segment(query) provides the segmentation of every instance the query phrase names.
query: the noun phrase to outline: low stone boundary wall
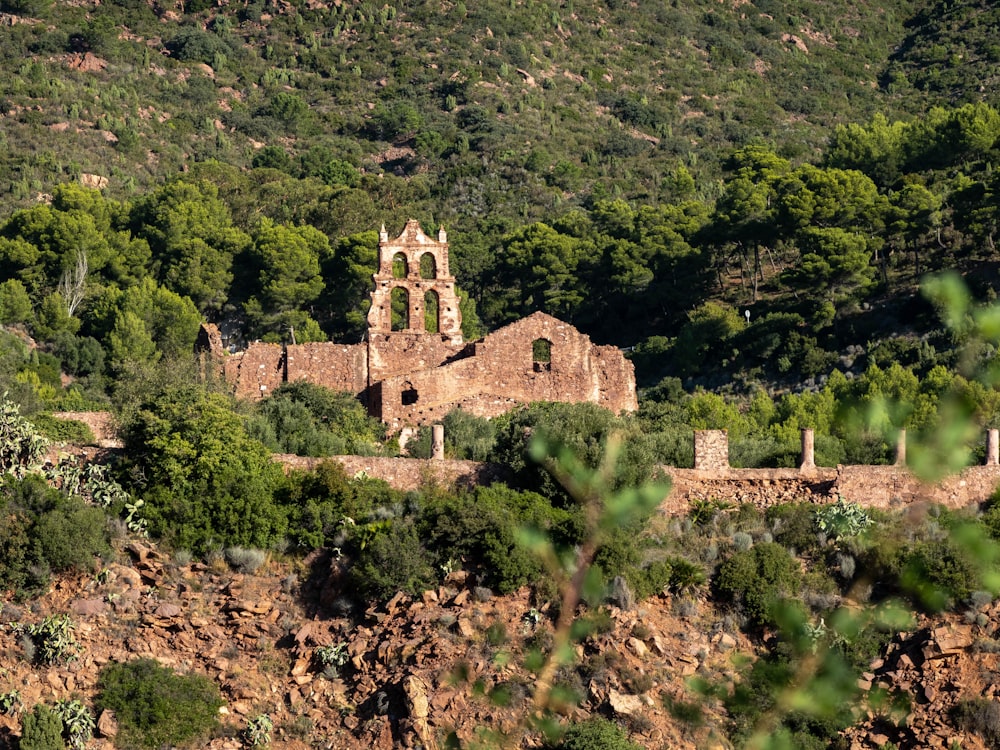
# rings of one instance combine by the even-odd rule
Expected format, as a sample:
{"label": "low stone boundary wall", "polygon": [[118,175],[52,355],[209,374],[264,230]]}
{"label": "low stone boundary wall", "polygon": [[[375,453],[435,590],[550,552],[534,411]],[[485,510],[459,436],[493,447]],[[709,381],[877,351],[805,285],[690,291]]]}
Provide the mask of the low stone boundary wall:
{"label": "low stone boundary wall", "polygon": [[[1000,435],[996,429],[988,431],[986,465],[970,467],[933,485],[921,482],[905,466],[905,432],[899,435],[896,465],[819,467],[814,465],[812,430],[803,430],[803,455],[800,469],[733,469],[728,464],[728,436],[724,430],[695,432],[695,469],[660,467],[672,479],[672,490],[662,504],[665,513],[685,514],[693,502],[715,500],[732,504],[751,503],[761,508],[789,502],[828,503],[841,498],[870,507],[890,509],[921,502],[932,502],[955,508],[986,502],[1000,485]],[[274,459],[290,469],[312,470],[323,460],[340,462],[349,476],[365,475],[384,480],[397,489],[409,491],[434,483],[449,486],[471,487],[504,480],[510,473],[500,465],[443,459],[444,432],[435,426],[433,437],[434,459],[345,456],[317,458],[275,454]],[[57,416],[88,422],[103,447],[117,447],[112,423],[105,413],[65,413]],[[69,452],[102,461],[94,449],[70,448]],[[67,446],[53,446],[51,460]]]}
{"label": "low stone boundary wall", "polygon": [[463,460],[437,460],[383,457],[337,456],[325,458],[314,458],[283,454],[279,454],[272,457],[287,468],[313,471],[322,461],[334,461],[342,465],[349,477],[365,476],[384,480],[395,489],[407,491],[419,489],[431,482],[447,486],[471,487],[500,481],[508,474],[502,466]]}
{"label": "low stone boundary wall", "polygon": [[903,466],[839,466],[835,468],[795,469],[748,469],[700,470],[663,467],[664,472],[672,479],[672,489],[662,506],[665,512],[672,514],[685,514],[693,502],[713,500],[734,504],[750,503],[763,508],[790,502],[828,503],[841,498],[868,507],[891,509],[922,502],[930,502],[956,508],[982,503],[990,498],[1000,484],[1000,465],[968,467],[958,474],[932,484],[922,482]]}

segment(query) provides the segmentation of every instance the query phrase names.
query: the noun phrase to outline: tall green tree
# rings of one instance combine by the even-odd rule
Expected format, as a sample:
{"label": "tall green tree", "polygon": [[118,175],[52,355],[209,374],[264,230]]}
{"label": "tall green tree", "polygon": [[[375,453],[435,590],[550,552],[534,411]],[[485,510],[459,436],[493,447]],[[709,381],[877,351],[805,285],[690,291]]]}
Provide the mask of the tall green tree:
{"label": "tall green tree", "polygon": [[218,196],[217,187],[205,181],[190,182],[175,180],[156,190],[135,205],[132,215],[132,228],[137,235],[147,240],[153,253],[153,267],[157,277],[164,286],[181,295],[190,297],[203,314],[218,312],[228,297],[233,275],[232,266],[234,257],[250,246],[251,240],[247,234],[234,226],[228,209]]}
{"label": "tall green tree", "polygon": [[942,198],[922,184],[908,182],[901,189],[890,194],[889,224],[888,229],[892,236],[899,238],[904,247],[912,251],[914,276],[919,277],[922,272],[922,251],[932,239],[936,238],[942,224]]}
{"label": "tall green tree", "polygon": [[272,462],[268,449],[248,435],[229,398],[196,386],[171,387],[147,398],[123,430],[127,456],[138,475],[144,477],[144,486],[138,489],[144,497],[150,532],[174,545],[202,553],[217,546],[273,547],[282,540],[288,523],[284,512],[275,502],[274,495],[283,482],[282,468]]}
{"label": "tall green tree", "polygon": [[874,282],[876,270],[869,262],[871,256],[866,239],[860,234],[836,227],[810,227],[797,234],[800,256],[798,264],[784,272],[782,278],[792,285],[815,293],[821,322],[832,320],[837,305],[867,290]]}
{"label": "tall green tree", "polygon": [[275,223],[265,218],[260,221],[253,233],[253,256],[259,269],[259,299],[264,315],[263,328],[282,327],[296,322],[289,314],[300,312],[318,298],[325,286],[320,272],[320,263],[332,255],[328,237],[311,226],[291,227]]}

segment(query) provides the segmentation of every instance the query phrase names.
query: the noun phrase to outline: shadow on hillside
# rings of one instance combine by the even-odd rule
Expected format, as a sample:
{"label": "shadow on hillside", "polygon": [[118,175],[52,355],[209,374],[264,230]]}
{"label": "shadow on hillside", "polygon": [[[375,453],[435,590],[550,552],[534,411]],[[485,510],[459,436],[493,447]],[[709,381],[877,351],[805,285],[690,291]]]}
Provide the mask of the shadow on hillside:
{"label": "shadow on hillside", "polygon": [[361,614],[359,607],[346,589],[349,564],[348,559],[336,557],[333,551],[327,548],[312,551],[303,562],[309,573],[299,588],[298,598],[301,605],[310,617],[320,619],[343,618],[353,620]]}

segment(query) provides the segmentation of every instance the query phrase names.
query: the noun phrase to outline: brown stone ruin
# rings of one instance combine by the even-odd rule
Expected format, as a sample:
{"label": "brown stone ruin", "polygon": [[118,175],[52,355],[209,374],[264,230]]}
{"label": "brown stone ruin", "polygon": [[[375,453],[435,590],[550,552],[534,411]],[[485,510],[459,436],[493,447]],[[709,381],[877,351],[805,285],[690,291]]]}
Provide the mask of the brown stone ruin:
{"label": "brown stone ruin", "polygon": [[841,465],[834,467],[818,467],[815,462],[813,429],[802,429],[802,453],[799,468],[757,469],[736,469],[729,465],[727,430],[703,430],[694,432],[694,469],[662,467],[672,480],[672,490],[662,505],[665,513],[684,514],[694,501],[715,501],[732,505],[747,503],[762,507],[791,502],[828,503],[840,498],[866,506],[888,509],[929,502],[960,509],[990,498],[1000,482],[1000,430],[987,430],[985,465],[968,467],[959,473],[934,483],[921,482],[908,467],[906,461],[906,431],[900,429],[897,441],[895,462],[889,466]]}
{"label": "brown stone ruin", "polygon": [[366,341],[359,344],[314,343],[302,344],[252,343],[245,351],[228,355],[215,325],[204,324],[196,348],[218,364],[239,398],[261,400],[283,383],[303,380],[356,395],[370,411],[393,429],[433,423],[457,407],[477,416],[494,417],[520,405],[538,401],[593,402],[618,413],[637,409],[634,368],[615,346],[598,346],[572,326],[540,311],[493,332],[481,340],[467,343],[462,338],[459,302],[449,264],[449,245],[445,231],[440,229],[435,240],[425,234],[416,220],[409,220],[400,235],[392,240],[383,225],[379,235],[378,262],[374,275]]}

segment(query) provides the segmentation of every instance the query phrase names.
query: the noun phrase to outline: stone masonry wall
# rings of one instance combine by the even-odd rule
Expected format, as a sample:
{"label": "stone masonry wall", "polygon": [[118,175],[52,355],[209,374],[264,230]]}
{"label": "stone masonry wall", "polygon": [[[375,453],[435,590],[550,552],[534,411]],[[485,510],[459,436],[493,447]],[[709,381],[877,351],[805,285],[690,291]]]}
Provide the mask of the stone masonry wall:
{"label": "stone masonry wall", "polygon": [[[733,504],[751,503],[759,507],[791,502],[829,503],[841,497],[865,506],[889,509],[925,502],[939,503],[949,507],[959,508],[987,501],[1000,485],[1000,465],[991,464],[968,468],[935,484],[923,484],[904,466],[846,466],[799,469],[688,469],[661,467],[672,480],[672,489],[663,502],[662,509],[667,514],[684,514],[694,501],[715,500]],[[416,489],[432,480],[449,486],[487,484],[505,476],[503,467],[467,461],[345,456],[323,459],[279,455],[274,458],[288,467],[310,470],[323,460],[336,460],[353,476],[362,471],[369,476],[386,480],[393,486],[405,490]],[[57,414],[59,418],[81,420],[91,425],[102,444],[114,445],[110,414],[98,412],[68,412]],[[96,448],[55,446],[53,456],[64,450],[101,461]],[[112,457],[114,449],[99,454]],[[710,446],[718,447],[718,443],[709,441]]]}
{"label": "stone masonry wall", "polygon": [[451,358],[456,357],[464,350],[465,346],[453,344],[447,337],[439,335],[393,333],[389,334],[370,332],[368,345],[369,369],[368,375],[369,383],[374,383],[388,379],[438,367]]}
{"label": "stone masonry wall", "polygon": [[286,374],[288,382],[304,380],[323,386],[332,390],[348,392],[357,395],[362,395],[368,386],[367,367],[367,344],[344,345],[325,343],[308,343],[288,346],[286,352]]}
{"label": "stone masonry wall", "polygon": [[251,344],[242,354],[224,357],[222,361],[226,380],[234,386],[235,394],[238,398],[256,400],[266,396],[284,382],[284,353],[282,345],[256,342]]}
{"label": "stone masonry wall", "polygon": [[[427,424],[459,406],[478,416],[493,417],[505,412],[518,403],[542,401],[578,402],[590,401],[616,412],[637,409],[633,367],[615,347],[594,347],[589,338],[571,326],[543,313],[536,313],[489,335],[463,352],[463,357],[432,370],[406,372],[383,381],[378,396],[380,418],[394,427],[404,424]],[[532,344],[537,338],[550,342],[550,361],[535,363]]]}
{"label": "stone masonry wall", "polygon": [[696,470],[725,470],[729,468],[728,449],[728,433],[724,430],[697,430],[694,434],[694,466]]}
{"label": "stone masonry wall", "polygon": [[386,481],[395,489],[407,491],[420,489],[430,482],[452,487],[456,486],[467,487],[492,483],[505,477],[505,470],[500,466],[470,461],[348,456],[338,456],[327,458],[315,458],[287,455],[277,455],[273,458],[290,469],[312,471],[321,462],[331,460],[340,464],[348,475],[353,477],[361,474]]}
{"label": "stone masonry wall", "polygon": [[885,509],[899,508],[925,502],[960,508],[984,502],[989,499],[1000,484],[1000,466],[974,466],[934,484],[921,483],[906,467],[888,466],[840,466],[835,468],[821,468],[805,471],[797,469],[747,469],[701,470],[664,467],[664,471],[672,478],[672,489],[662,507],[669,514],[684,514],[695,501],[715,500],[732,504],[750,503],[761,508],[792,502],[829,503],[841,498],[864,506]]}

